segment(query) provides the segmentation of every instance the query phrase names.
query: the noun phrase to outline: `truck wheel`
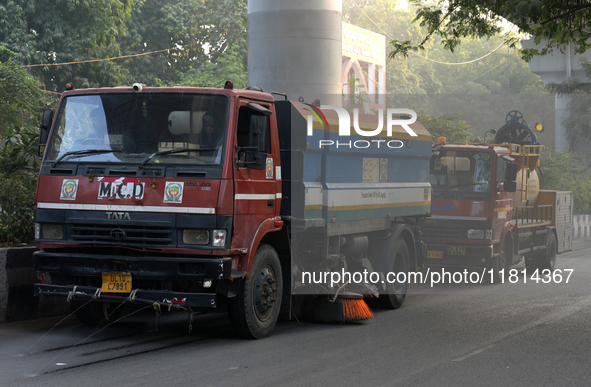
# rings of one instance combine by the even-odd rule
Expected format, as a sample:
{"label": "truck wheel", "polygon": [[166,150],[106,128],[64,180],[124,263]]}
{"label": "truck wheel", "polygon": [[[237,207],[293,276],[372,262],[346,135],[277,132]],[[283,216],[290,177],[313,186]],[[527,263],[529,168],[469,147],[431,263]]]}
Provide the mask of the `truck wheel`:
{"label": "truck wheel", "polygon": [[546,269],[553,271],[555,266],[556,258],[556,238],[554,233],[551,233],[548,242],[546,250],[536,254],[535,253],[531,259],[526,259],[525,262],[527,271],[531,274],[536,270],[540,271]]}
{"label": "truck wheel", "polygon": [[498,284],[503,282],[503,275],[500,273],[503,269],[505,274],[506,272],[507,274],[509,263],[507,255],[505,248],[501,251],[501,254],[494,258],[493,257],[492,264],[493,273],[492,276],[492,284]]}
{"label": "truck wheel", "polygon": [[[407,280],[402,283],[395,282],[390,284],[386,281],[386,290],[379,297],[380,304],[383,308],[392,309],[397,309],[401,307],[405,299],[408,286],[408,277]],[[388,267],[390,272],[398,274],[404,272],[408,276],[410,261],[410,256],[407,245],[403,238],[400,237],[395,244],[393,250],[391,263]],[[387,276],[388,272],[383,274]]]}
{"label": "truck wheel", "polygon": [[544,255],[538,257],[538,266],[541,271],[547,269],[553,271],[555,267],[556,257],[556,243],[557,245],[555,234],[551,233],[548,241],[547,248]]}
{"label": "truck wheel", "polygon": [[105,325],[117,320],[120,316],[123,308],[117,308],[120,304],[98,302],[76,301],[71,301],[70,306],[71,310],[79,321],[84,324],[90,326],[101,325]]}
{"label": "truck wheel", "polygon": [[232,327],[242,338],[257,339],[270,335],[277,321],[280,310],[282,295],[282,274],[280,262],[276,252],[270,245],[261,245],[256,253],[251,272],[241,283],[237,295],[229,300],[228,311]]}

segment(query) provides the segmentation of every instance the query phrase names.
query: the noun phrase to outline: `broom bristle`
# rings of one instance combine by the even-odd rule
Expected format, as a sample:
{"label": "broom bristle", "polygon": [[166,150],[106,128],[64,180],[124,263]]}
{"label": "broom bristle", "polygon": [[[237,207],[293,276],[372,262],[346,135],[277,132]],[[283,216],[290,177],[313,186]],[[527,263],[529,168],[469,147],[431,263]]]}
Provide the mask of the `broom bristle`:
{"label": "broom bristle", "polygon": [[346,321],[361,321],[370,319],[374,317],[374,313],[364,301],[363,299],[343,299],[344,315]]}

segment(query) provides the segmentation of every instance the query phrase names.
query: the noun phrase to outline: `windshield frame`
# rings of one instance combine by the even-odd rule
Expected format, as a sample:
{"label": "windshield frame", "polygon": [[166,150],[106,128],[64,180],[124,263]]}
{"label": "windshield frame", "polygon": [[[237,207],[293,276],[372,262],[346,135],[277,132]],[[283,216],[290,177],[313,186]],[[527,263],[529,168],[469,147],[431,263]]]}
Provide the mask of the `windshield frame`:
{"label": "windshield frame", "polygon": [[461,199],[465,197],[473,199],[490,200],[491,194],[497,189],[493,179],[495,162],[494,152],[482,149],[441,149],[437,155],[432,156],[430,163],[429,177],[435,198],[443,197]]}
{"label": "windshield frame", "polygon": [[[162,155],[149,160],[148,165],[204,166],[208,165],[223,166],[226,149],[231,99],[228,94],[221,92],[190,90],[157,90],[138,93],[122,90],[109,89],[105,90],[97,89],[80,93],[69,93],[62,98],[58,107],[52,130],[48,139],[43,162],[57,164],[57,160],[61,158],[60,163],[85,163],[118,165],[123,164],[141,164],[151,155],[162,151]],[[160,128],[153,131],[155,135],[170,134],[174,125],[180,123],[189,128],[183,141],[162,141],[159,137],[156,142],[152,141],[153,149],[143,151],[123,152],[125,134],[120,128],[128,129],[129,133],[133,130],[141,136],[145,135],[142,128],[124,127],[127,123],[120,117],[134,109],[134,115],[142,108],[144,117],[148,124],[155,127],[160,124]],[[88,104],[87,111],[93,108],[89,101],[100,102],[103,111],[102,118],[106,134],[102,144],[90,143],[89,136],[83,139],[89,144],[79,143],[77,148],[72,149],[73,144],[83,138],[69,133],[75,131],[67,125],[85,125],[81,133],[87,135],[90,130],[90,113],[72,124],[67,120],[73,120],[66,108],[73,105],[71,115],[82,114],[76,104]],[[217,144],[215,151],[192,151],[193,148],[203,147],[195,141],[201,141],[204,115],[213,115],[214,104],[218,120],[216,128]],[[153,120],[148,122],[149,114],[144,113],[151,108],[155,108],[162,112]],[[133,105],[129,110],[114,103],[117,99]],[[107,152],[82,152],[64,156],[68,152],[98,149]],[[172,123],[171,114],[179,112],[185,116]],[[192,148],[185,152],[163,152],[168,149]],[[113,147],[115,137],[120,148]],[[112,117],[108,119],[104,111],[110,112]],[[143,106],[138,107],[137,101],[144,101]],[[111,131],[116,125],[119,132]],[[205,105],[210,106],[209,110],[203,109]],[[163,105],[157,105],[159,100]]]}

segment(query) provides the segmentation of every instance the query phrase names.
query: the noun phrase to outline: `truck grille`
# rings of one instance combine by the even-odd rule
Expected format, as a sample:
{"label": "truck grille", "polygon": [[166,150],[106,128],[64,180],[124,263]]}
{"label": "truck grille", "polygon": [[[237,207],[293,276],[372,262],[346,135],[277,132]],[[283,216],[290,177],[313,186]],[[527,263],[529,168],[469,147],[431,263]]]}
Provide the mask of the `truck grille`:
{"label": "truck grille", "polygon": [[461,239],[465,239],[462,234],[461,230],[457,229],[445,228],[422,228],[422,234],[424,238],[429,239],[454,239],[458,240]]}
{"label": "truck grille", "polygon": [[168,227],[137,225],[120,225],[88,224],[77,223],[71,226],[71,234],[73,239],[77,242],[111,244],[115,243],[121,245],[166,245],[172,243],[172,230]]}

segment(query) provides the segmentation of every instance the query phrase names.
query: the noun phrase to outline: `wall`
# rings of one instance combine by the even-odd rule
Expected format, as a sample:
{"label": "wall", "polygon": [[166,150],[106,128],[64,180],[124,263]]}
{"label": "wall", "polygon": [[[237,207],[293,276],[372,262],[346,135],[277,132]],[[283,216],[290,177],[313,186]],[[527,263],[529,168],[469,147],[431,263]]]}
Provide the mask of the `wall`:
{"label": "wall", "polygon": [[33,267],[32,253],[36,250],[32,247],[24,247],[22,248],[0,248],[0,322],[8,322],[64,314],[68,312],[69,308],[65,299],[43,298],[41,300],[33,295],[33,285],[36,281],[36,273]]}

